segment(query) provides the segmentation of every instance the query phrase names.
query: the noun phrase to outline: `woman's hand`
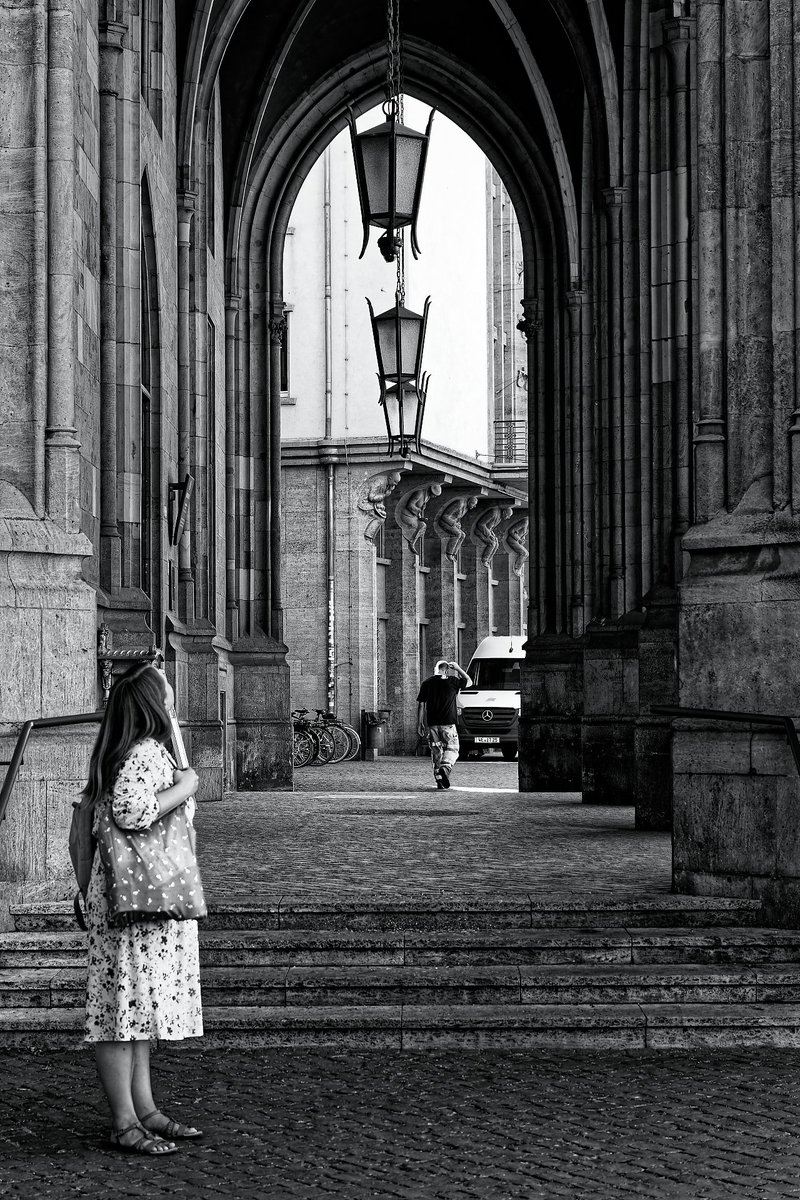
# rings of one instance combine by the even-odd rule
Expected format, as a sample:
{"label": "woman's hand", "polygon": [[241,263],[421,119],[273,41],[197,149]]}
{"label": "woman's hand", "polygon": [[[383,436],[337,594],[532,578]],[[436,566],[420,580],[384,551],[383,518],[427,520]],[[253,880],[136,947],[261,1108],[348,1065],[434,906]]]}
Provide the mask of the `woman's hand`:
{"label": "woman's hand", "polygon": [[184,769],[176,768],[173,773],[173,784],[181,789],[184,794],[185,799],[196,794],[199,786],[199,779],[197,774],[191,766]]}
{"label": "woman's hand", "polygon": [[184,769],[174,769],[172,786],[156,794],[159,805],[159,815],[162,816],[178,807],[197,792],[199,785],[199,779],[195,771],[191,767]]}

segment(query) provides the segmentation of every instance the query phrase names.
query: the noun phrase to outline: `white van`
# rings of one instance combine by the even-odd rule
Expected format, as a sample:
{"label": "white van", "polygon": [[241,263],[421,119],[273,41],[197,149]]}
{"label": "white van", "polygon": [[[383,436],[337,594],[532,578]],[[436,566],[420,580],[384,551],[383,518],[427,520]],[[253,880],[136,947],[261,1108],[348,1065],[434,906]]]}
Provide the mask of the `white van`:
{"label": "white van", "polygon": [[520,686],[521,664],[524,659],[525,637],[493,636],[482,639],[467,669],[472,681],[472,687],[463,689],[457,696],[458,719],[457,726],[462,755],[489,749],[499,749],[505,759],[514,759],[518,748],[518,722],[520,710]]}

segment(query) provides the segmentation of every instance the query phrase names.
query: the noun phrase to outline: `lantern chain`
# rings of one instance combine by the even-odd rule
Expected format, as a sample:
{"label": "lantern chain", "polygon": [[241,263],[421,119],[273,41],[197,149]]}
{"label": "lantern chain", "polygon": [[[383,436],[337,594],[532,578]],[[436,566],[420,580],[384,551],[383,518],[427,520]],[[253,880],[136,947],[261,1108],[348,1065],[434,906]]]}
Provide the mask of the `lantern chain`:
{"label": "lantern chain", "polygon": [[394,108],[396,116],[402,121],[403,115],[403,80],[400,27],[399,0],[387,0],[387,78],[386,82],[387,104]]}
{"label": "lantern chain", "polygon": [[405,245],[401,230],[398,240],[396,260],[397,265],[396,299],[398,304],[405,305],[405,270],[404,255]]}
{"label": "lantern chain", "polygon": [[404,84],[401,40],[400,29],[400,0],[394,0],[395,14],[395,66],[398,112],[398,118],[402,124],[404,117],[404,103],[403,88]]}
{"label": "lantern chain", "polygon": [[387,100],[390,104],[396,100],[397,82],[395,0],[387,0],[387,78],[386,82]]}

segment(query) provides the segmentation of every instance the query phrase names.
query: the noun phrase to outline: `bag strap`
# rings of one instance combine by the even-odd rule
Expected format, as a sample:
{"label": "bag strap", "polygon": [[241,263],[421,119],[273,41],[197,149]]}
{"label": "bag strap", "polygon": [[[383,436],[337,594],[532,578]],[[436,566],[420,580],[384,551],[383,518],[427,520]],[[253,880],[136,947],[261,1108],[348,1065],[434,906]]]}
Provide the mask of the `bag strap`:
{"label": "bag strap", "polygon": [[81,906],[81,898],[82,894],[79,890],[75,895],[73,905],[76,921],[79,927],[83,931],[88,931],[88,927]]}

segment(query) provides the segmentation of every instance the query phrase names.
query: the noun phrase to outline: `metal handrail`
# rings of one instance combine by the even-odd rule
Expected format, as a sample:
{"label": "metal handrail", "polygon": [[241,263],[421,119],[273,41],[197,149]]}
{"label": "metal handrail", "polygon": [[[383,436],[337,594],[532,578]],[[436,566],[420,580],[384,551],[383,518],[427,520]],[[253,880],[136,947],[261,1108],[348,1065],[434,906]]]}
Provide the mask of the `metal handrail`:
{"label": "metal handrail", "polygon": [[745,724],[757,724],[769,728],[779,729],[783,731],[792,753],[797,771],[800,776],[800,742],[792,717],[773,714],[758,714],[735,711],[698,708],[685,708],[669,705],[650,705],[651,712],[678,718],[687,718],[720,721],[728,721]]}
{"label": "metal handrail", "polygon": [[31,732],[35,729],[58,727],[74,724],[86,724],[101,721],[104,715],[102,711],[49,718],[41,718],[30,720],[24,723],[19,733],[11,759],[8,764],[0,795],[0,824],[4,820],[11,795]]}

